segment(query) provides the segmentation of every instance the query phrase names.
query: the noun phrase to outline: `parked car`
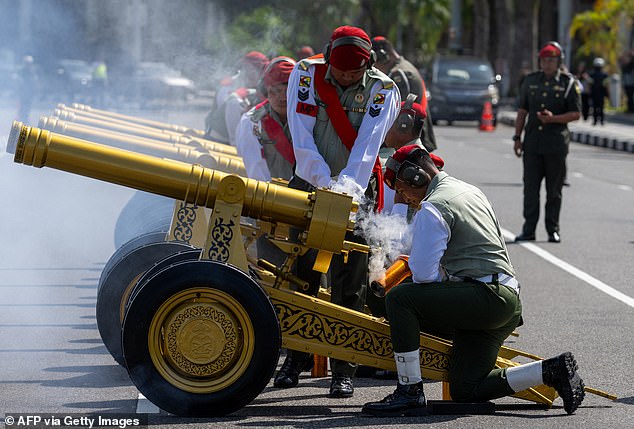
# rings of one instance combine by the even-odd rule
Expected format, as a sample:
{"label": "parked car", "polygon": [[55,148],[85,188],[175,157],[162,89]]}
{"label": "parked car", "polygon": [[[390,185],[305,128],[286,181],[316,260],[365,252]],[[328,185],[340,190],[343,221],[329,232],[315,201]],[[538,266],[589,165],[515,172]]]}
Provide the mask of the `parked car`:
{"label": "parked car", "polygon": [[475,120],[480,121],[485,102],[491,102],[493,114],[493,123],[497,123],[497,107],[500,98],[497,84],[501,79],[500,75],[495,75],[488,60],[476,57],[462,56],[437,56],[433,63],[429,86],[431,115],[434,123],[440,120],[445,120],[450,124],[456,120]]}
{"label": "parked car", "polygon": [[183,76],[181,72],[172,68],[166,64],[161,62],[140,62],[134,69],[129,77],[122,77],[120,81],[116,83],[118,87],[118,91],[127,98],[131,98],[143,104],[166,103],[177,101],[186,101],[193,97],[196,89],[193,81]]}
{"label": "parked car", "polygon": [[90,64],[85,61],[77,59],[61,59],[56,62],[51,69],[51,72],[42,76],[42,85],[43,89],[48,96],[53,97],[58,101],[63,102],[90,102],[91,92],[92,68]]}

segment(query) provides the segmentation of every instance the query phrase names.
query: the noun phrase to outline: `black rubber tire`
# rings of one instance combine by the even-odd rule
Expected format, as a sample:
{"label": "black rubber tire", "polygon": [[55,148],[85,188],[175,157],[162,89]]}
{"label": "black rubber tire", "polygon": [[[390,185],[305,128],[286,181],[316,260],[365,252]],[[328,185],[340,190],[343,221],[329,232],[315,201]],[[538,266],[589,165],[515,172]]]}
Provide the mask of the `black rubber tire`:
{"label": "black rubber tire", "polygon": [[191,250],[195,247],[179,242],[157,242],[147,244],[132,250],[120,259],[112,268],[101,284],[97,294],[96,311],[96,317],[98,329],[103,342],[109,352],[119,364],[124,365],[123,354],[121,344],[121,312],[122,301],[138,278],[155,264],[170,255],[186,250]]}
{"label": "black rubber tire", "polygon": [[[178,263],[161,270],[143,284],[129,304],[123,327],[123,348],[129,376],[142,394],[161,409],[180,416],[210,417],[227,415],[250,403],[266,386],[270,380],[278,362],[281,337],[278,319],[274,307],[263,290],[251,277],[231,265],[209,260],[198,260]],[[223,389],[209,393],[194,393],[183,390],[169,383],[155,368],[150,355],[148,343],[149,328],[153,317],[162,304],[175,294],[194,287],[201,287],[218,290],[230,296],[240,304],[249,318],[254,330],[254,348],[252,358],[239,378]]]}
{"label": "black rubber tire", "polygon": [[100,277],[97,290],[101,289],[101,283],[105,280],[112,269],[122,258],[132,251],[147,244],[166,241],[167,233],[163,232],[150,232],[152,233],[143,234],[127,242],[117,249],[105,264]]}
{"label": "black rubber tire", "polygon": [[115,227],[114,238],[115,248],[118,248],[135,237],[151,232],[161,232],[168,233],[175,206],[175,200],[170,198],[137,190],[122,209],[117,220]]}

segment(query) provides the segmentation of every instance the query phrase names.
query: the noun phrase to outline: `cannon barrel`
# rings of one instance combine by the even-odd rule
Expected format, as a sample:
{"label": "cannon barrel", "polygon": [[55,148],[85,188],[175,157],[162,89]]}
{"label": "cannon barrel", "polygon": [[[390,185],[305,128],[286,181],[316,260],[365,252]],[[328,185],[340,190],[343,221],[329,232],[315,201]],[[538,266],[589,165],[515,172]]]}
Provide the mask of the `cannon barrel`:
{"label": "cannon barrel", "polygon": [[231,175],[197,165],[157,158],[54,133],[14,121],[7,144],[15,147],[14,162],[37,167],[48,167],[173,198],[212,209],[221,185],[224,195],[234,192],[237,197],[242,191],[243,203],[242,215],[269,222],[280,222],[303,229],[300,240],[307,246],[333,253],[340,253],[345,250],[369,251],[367,247],[344,241],[346,231],[354,230],[354,222],[350,220],[350,214],[357,211],[358,206],[349,196],[320,189],[312,193],[297,190],[274,184],[240,177],[236,180],[222,181]]}
{"label": "cannon barrel", "polygon": [[[84,124],[110,130],[166,142],[172,144],[180,144],[201,147],[216,152],[225,153],[233,155],[237,155],[237,149],[233,146],[178,132],[173,130],[150,127],[137,122],[120,120],[113,117],[91,111],[86,111],[68,107],[60,103],[54,112],[56,116],[65,112],[64,119],[76,122],[82,121]],[[126,116],[129,118],[136,118],[131,116]],[[141,120],[144,118],[137,118]]]}
{"label": "cannon barrel", "polygon": [[[193,163],[199,163],[211,168],[240,175],[246,174],[244,164],[240,158],[233,155],[204,150],[200,151],[192,147],[179,144],[170,145],[164,142],[127,134],[64,121],[51,117],[40,117],[39,127],[43,129],[68,136],[86,140],[97,143],[106,144],[120,148],[149,155]],[[13,146],[7,146],[8,150],[13,150]]]}
{"label": "cannon barrel", "polygon": [[196,136],[204,139],[204,131],[197,129],[162,122],[118,113],[100,109],[97,109],[90,106],[77,103],[73,103],[72,108],[83,111],[97,114],[127,121],[159,129],[170,130],[179,133]]}

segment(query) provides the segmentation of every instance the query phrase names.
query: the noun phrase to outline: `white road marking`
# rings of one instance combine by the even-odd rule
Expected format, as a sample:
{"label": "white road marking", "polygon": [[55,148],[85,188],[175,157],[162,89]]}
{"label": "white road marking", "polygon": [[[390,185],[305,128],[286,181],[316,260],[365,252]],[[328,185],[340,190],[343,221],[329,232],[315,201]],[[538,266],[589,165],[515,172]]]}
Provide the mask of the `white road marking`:
{"label": "white road marking", "polygon": [[139,392],[137,402],[136,414],[160,414],[160,409],[150,401],[146,398],[145,398],[143,394]]}
{"label": "white road marking", "polygon": [[[534,244],[526,242],[520,242],[521,246],[547,261],[569,273],[599,290],[633,308],[634,308],[634,298],[628,296],[606,284],[584,272],[562,260]],[[515,235],[508,230],[502,229],[502,231],[506,239],[511,241],[514,240]]]}

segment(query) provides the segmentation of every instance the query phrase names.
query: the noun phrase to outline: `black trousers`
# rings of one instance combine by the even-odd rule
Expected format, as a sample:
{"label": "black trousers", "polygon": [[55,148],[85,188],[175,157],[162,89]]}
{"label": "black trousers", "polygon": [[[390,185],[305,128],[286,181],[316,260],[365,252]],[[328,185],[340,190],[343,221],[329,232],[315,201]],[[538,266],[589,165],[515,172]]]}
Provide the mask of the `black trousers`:
{"label": "black trousers", "polygon": [[[368,254],[360,252],[350,252],[347,263],[344,263],[342,255],[333,255],[328,275],[331,292],[331,302],[356,311],[363,311],[366,298],[368,279]],[[296,270],[297,276],[308,282],[311,287],[307,293],[316,297],[319,290],[321,273],[312,270],[318,251],[312,249],[297,259]],[[357,364],[330,358],[331,372],[352,377],[356,373]],[[294,176],[289,183],[289,188],[311,191],[315,188],[299,177]],[[346,235],[346,240],[367,244],[363,238],[349,231]],[[306,353],[294,351],[289,351],[295,360],[307,357]],[[300,231],[292,228],[290,237],[295,238]]]}
{"label": "black trousers", "polygon": [[540,209],[540,196],[541,182],[545,179],[546,194],[545,215],[545,226],[548,233],[559,232],[559,218],[562,201],[562,193],[563,183],[566,176],[566,154],[530,154],[524,153],[523,158],[524,207],[523,211],[524,219],[523,233],[527,235],[534,234],[539,219]]}

